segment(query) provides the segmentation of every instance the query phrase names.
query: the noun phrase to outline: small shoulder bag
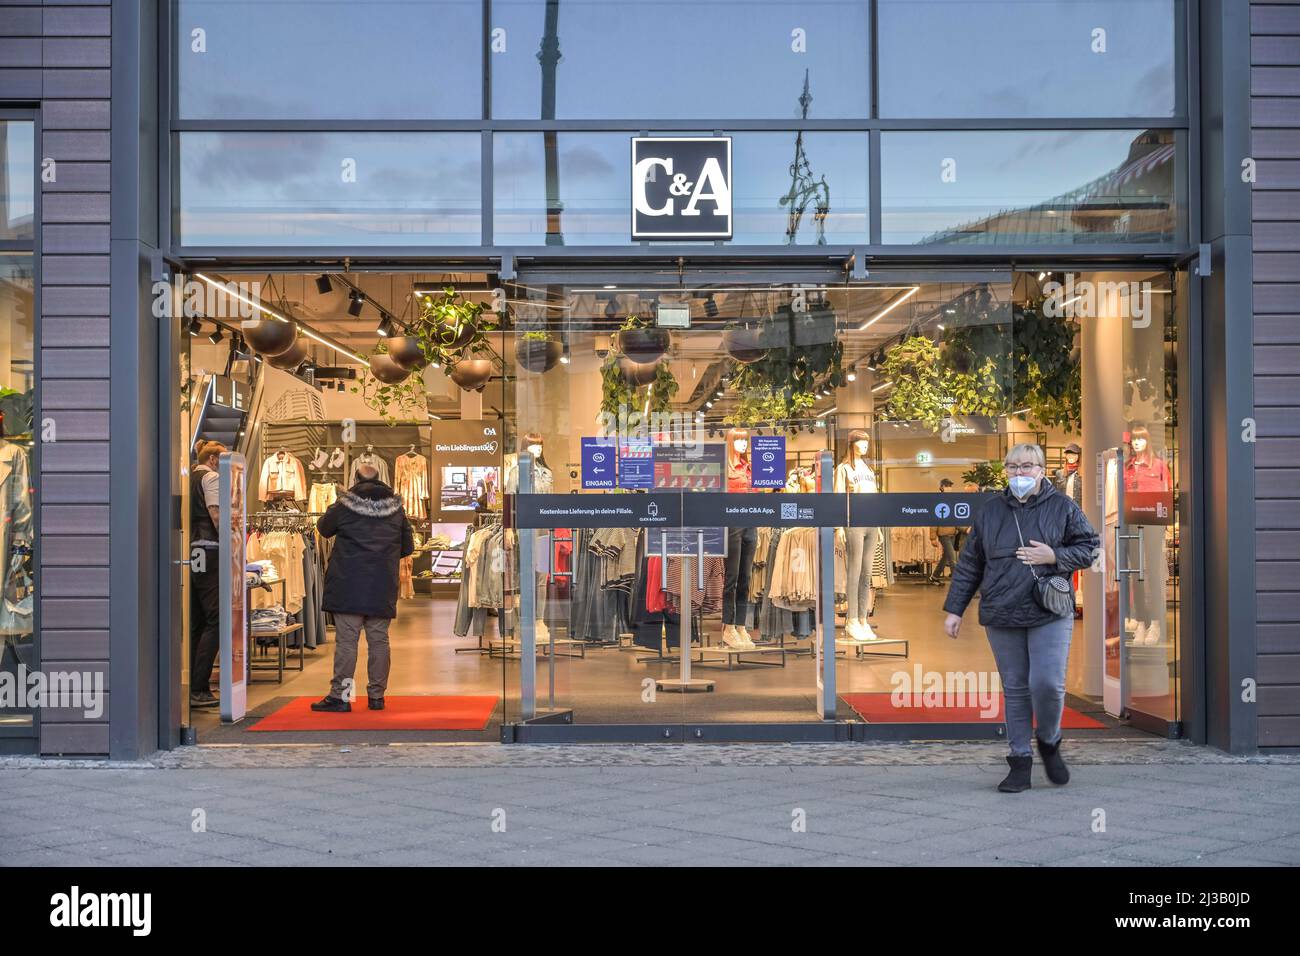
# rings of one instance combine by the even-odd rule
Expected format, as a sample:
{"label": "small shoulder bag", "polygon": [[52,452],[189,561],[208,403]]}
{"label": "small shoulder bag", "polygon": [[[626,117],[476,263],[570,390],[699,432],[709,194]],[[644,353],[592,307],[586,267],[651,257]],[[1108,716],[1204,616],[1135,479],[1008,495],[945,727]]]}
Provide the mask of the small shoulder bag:
{"label": "small shoulder bag", "polygon": [[[1066,617],[1074,614],[1074,601],[1071,586],[1067,578],[1057,575],[1039,576],[1034,570],[1034,566],[1030,564],[1030,569],[1036,581],[1035,598],[1040,607],[1056,617]],[[1021,546],[1025,545],[1015,508],[1012,512]]]}

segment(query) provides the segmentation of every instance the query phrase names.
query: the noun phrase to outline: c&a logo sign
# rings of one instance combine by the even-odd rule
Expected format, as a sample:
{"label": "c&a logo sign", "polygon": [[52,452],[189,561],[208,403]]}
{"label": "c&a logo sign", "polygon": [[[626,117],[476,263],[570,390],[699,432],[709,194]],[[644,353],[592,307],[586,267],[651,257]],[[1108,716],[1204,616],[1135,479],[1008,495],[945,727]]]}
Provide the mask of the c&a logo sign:
{"label": "c&a logo sign", "polygon": [[632,137],[632,239],[732,239],[731,137]]}

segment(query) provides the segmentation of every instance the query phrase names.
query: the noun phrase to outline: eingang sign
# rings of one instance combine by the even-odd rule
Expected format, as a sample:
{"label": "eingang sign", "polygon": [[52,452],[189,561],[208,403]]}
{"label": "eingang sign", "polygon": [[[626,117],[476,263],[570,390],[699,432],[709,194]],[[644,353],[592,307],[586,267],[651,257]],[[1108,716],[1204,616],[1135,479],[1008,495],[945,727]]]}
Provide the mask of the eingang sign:
{"label": "eingang sign", "polygon": [[718,240],[732,238],[732,142],[730,137],[633,137],[631,143],[632,209],[632,239]]}

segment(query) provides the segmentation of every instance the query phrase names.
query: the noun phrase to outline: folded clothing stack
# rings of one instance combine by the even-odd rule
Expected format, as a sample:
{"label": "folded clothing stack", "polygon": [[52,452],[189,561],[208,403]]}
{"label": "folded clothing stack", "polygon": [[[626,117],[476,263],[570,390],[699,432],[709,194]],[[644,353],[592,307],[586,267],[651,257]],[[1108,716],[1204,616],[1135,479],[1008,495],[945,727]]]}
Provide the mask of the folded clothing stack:
{"label": "folded clothing stack", "polygon": [[251,612],[250,621],[250,634],[274,634],[287,627],[288,615],[282,606],[276,605],[271,607],[256,609]]}
{"label": "folded clothing stack", "polygon": [[260,577],[259,583],[272,583],[278,581],[280,577],[273,561],[269,559],[262,559],[248,562],[245,570],[252,571],[256,570]]}

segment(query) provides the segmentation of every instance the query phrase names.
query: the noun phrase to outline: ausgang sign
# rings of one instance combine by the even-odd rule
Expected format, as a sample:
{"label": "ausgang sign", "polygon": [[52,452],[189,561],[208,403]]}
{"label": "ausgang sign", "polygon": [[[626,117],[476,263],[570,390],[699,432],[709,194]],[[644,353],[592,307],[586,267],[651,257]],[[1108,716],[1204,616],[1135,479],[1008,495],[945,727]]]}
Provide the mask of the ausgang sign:
{"label": "ausgang sign", "polygon": [[631,142],[632,198],[632,239],[718,240],[732,238],[731,137],[633,137]]}

